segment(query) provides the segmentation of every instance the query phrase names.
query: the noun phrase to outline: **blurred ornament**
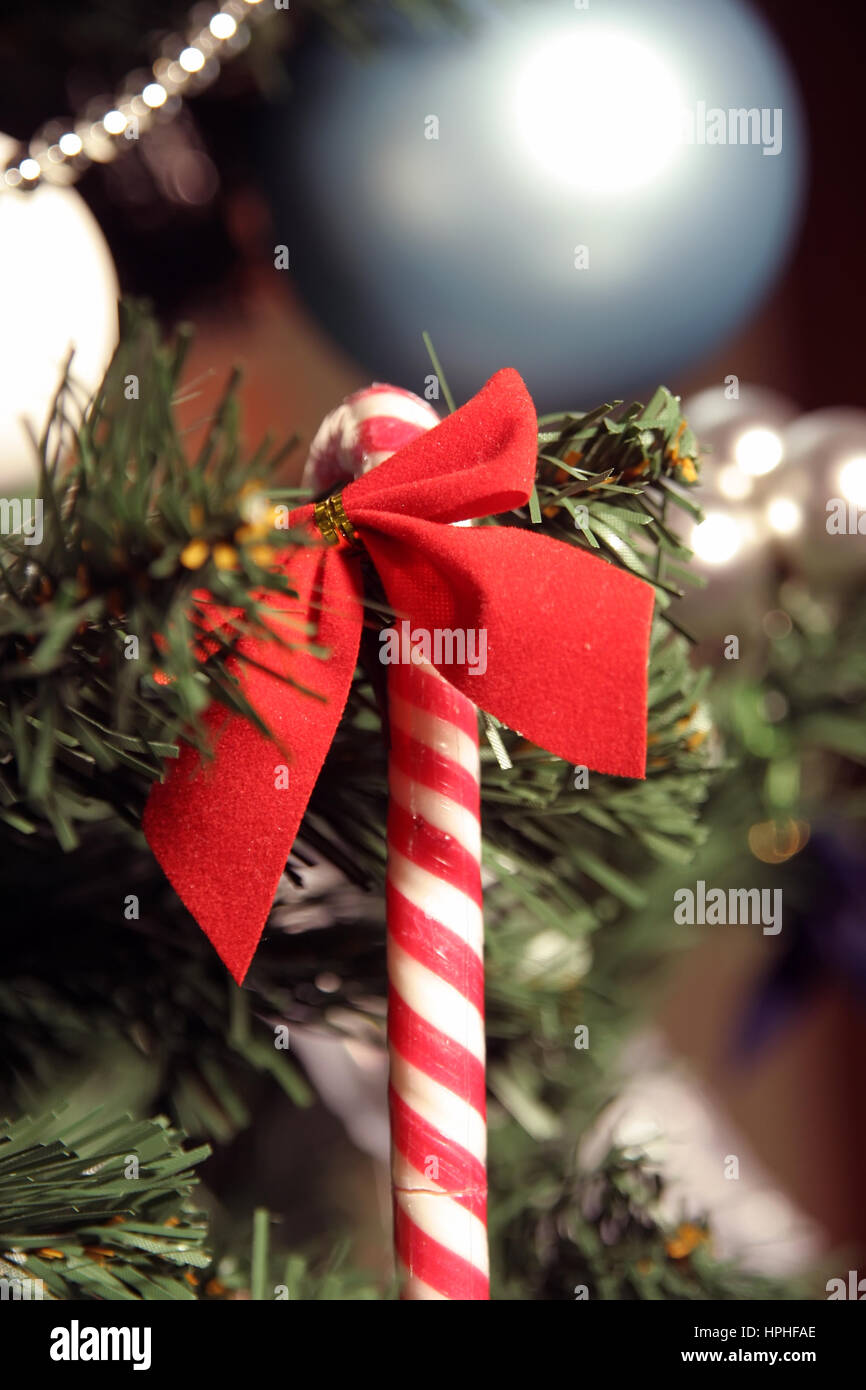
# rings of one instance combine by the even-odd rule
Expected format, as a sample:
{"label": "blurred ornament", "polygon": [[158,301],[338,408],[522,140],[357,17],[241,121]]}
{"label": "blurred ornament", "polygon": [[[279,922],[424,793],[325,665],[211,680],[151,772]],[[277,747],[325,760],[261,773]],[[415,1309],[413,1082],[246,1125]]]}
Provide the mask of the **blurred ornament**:
{"label": "blurred ornament", "polygon": [[852,457],[866,455],[866,411],[854,408],[825,408],[803,415],[793,421],[785,432],[784,441],[785,457],[793,464],[805,464],[813,470],[823,466],[827,471],[827,481],[838,487],[842,485],[842,470]]}
{"label": "blurred ornament", "polygon": [[707,388],[684,402],[684,412],[704,451],[701,481],[708,493],[734,503],[759,499],[767,494],[771,476],[782,463],[785,455],[784,430],[798,413],[795,403],[779,393],[752,385],[731,384]]}
{"label": "blurred ornament", "polygon": [[800,511],[798,526],[789,533],[791,543],[783,548],[806,577],[832,581],[862,570],[866,562],[866,412],[851,408],[832,408],[811,412],[792,421],[783,432],[784,463],[776,475],[773,504],[777,507],[783,498],[795,501]]}
{"label": "blurred ornament", "polygon": [[[698,1244],[708,1217],[715,1257],[735,1260],[745,1268],[769,1275],[781,1276],[806,1271],[819,1254],[819,1229],[774,1182],[748,1143],[720,1106],[715,1105],[704,1084],[674,1060],[660,1034],[649,1032],[637,1035],[626,1048],[620,1065],[625,1089],[603,1112],[581,1142],[578,1156],[581,1169],[590,1172],[600,1166],[611,1148],[621,1149],[627,1158],[644,1160],[649,1171],[659,1173],[663,1183],[657,1218],[677,1228],[667,1253],[673,1259],[683,1258]],[[729,1181],[725,1156],[739,1157],[738,1181]]]}
{"label": "blurred ornament", "polygon": [[[0,489],[26,488],[36,477],[35,450],[22,421],[26,419],[39,434],[45,424],[69,351],[75,349],[71,372],[82,403],[100,381],[116,344],[118,287],[110,252],[87,205],[74,190],[44,184],[26,192],[6,188],[0,195]],[[0,134],[0,164],[11,155],[15,142]]]}
{"label": "blurred ornament", "polygon": [[[798,416],[794,403],[774,392],[749,385],[739,387],[737,397],[730,399],[722,387],[706,389],[683,404],[691,425],[706,452],[701,480],[708,489],[708,521],[694,536],[699,557],[716,566],[727,564],[743,547],[736,543],[734,523],[750,532],[757,547],[767,545],[809,577],[832,579],[866,564],[866,547],[860,541],[866,533],[866,412],[849,408],[825,409]],[[722,517],[714,519],[715,498],[723,499]]]}
{"label": "blurred ornament", "polygon": [[676,608],[677,617],[697,640],[723,638],[724,634],[733,633],[741,637],[757,628],[763,608],[762,600],[770,601],[771,555],[760,513],[747,503],[719,502],[709,499],[702,521],[696,522],[685,512],[668,520],[694,554],[691,569],[706,580],[706,586],[700,589],[687,588]]}
{"label": "blurred ornament", "polygon": [[[379,47],[363,61],[325,45],[308,49],[306,67],[296,63],[292,97],[271,131],[268,179],[277,214],[277,238],[291,247],[291,269],[299,290],[327,330],[373,375],[419,388],[430,369],[420,336],[428,328],[457,397],[467,397],[503,359],[520,369],[542,410],[623,393],[681,371],[734,331],[781,269],[798,218],[805,140],[798,100],[782,55],[753,11],[737,0],[697,8],[660,0],[652,7],[625,0],[614,21],[598,13],[543,2],[508,13],[469,3],[470,32],[421,34],[393,18]],[[739,110],[784,121],[783,147],[710,142],[706,113]]]}
{"label": "blurred ornament", "polygon": [[685,541],[696,551],[696,569],[708,578],[708,588],[698,596],[689,595],[682,605],[683,618],[697,637],[716,635],[720,625],[739,635],[756,634],[770,593],[769,584],[776,550],[799,546],[809,508],[810,482],[807,475],[790,461],[786,433],[797,415],[796,403],[770,389],[732,382],[706,389],[685,401],[683,408],[703,450],[701,481],[706,490],[704,522],[683,527]]}
{"label": "blurred ornament", "polygon": [[[341,1122],[353,1144],[381,1164],[386,1175],[390,1151],[390,1134],[387,1103],[388,1059],[386,1049],[365,1037],[343,1037],[323,1029],[296,1027],[292,1028],[292,1043],[321,1100]],[[345,1011],[345,1018],[340,1019],[344,1027],[355,1021],[349,1011]]]}
{"label": "blurred ornament", "polygon": [[555,928],[548,928],[532,937],[527,943],[518,967],[519,977],[533,987],[562,991],[572,989],[587,975],[591,967],[593,955],[591,946],[586,936],[572,937]]}
{"label": "blurred ornament", "polygon": [[[208,204],[219,190],[219,176],[215,166],[204,148],[195,126],[187,112],[181,112],[175,120],[164,125],[155,126],[141,143],[141,157],[151,176],[158,196],[169,203],[186,207],[198,207]],[[123,171],[128,165],[120,164],[117,183],[123,188]],[[153,192],[148,188],[149,201],[153,199]]]}
{"label": "blurred ornament", "polygon": [[754,522],[747,511],[739,513],[732,510],[715,509],[706,513],[704,519],[693,526],[690,539],[698,567],[707,570],[719,569],[736,561],[739,568],[746,551],[755,549],[756,533]]}
{"label": "blurred ornament", "polygon": [[[756,858],[767,864],[781,864],[805,847],[809,839],[810,827],[806,822],[789,818],[783,821],[774,820],[756,823],[749,828],[747,837],[750,849]],[[780,722],[787,710],[787,700],[777,692],[770,691],[764,701],[764,714],[772,722]],[[784,711],[779,718],[774,716],[774,702],[771,696],[776,696],[784,704]]]}
{"label": "blurred ornament", "polygon": [[91,163],[109,164],[158,122],[172,121],[181,110],[182,98],[193,96],[205,89],[218,76],[222,64],[244,50],[250,39],[250,26],[266,17],[269,9],[259,0],[230,0],[218,10],[198,3],[188,15],[184,33],[162,33],[159,54],[149,68],[130,71],[112,97],[92,100],[76,118],[50,120],[19,150],[0,151],[0,188],[22,188],[28,192],[44,182],[66,186],[76,181]]}

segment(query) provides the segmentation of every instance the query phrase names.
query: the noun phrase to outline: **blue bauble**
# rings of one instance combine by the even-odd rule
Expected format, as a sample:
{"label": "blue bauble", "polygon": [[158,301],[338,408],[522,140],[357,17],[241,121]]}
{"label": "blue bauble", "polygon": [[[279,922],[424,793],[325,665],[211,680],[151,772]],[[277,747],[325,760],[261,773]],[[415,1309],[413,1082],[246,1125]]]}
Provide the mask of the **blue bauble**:
{"label": "blue bauble", "polygon": [[[748,320],[785,261],[797,223],[804,178],[805,136],[796,90],[782,55],[755,13],[739,0],[617,0],[583,9],[541,3],[474,7],[471,33],[419,32],[395,25],[374,53],[362,59],[329,45],[313,49],[300,65],[292,97],[275,117],[266,149],[279,241],[289,245],[294,283],[318,320],[371,376],[419,390],[430,367],[420,334],[428,329],[455,395],[464,400],[501,365],[517,367],[542,410],[589,404],[676,379]],[[679,135],[667,138],[673,111],[688,113]],[[728,113],[755,108],[760,119],[753,125]],[[738,130],[758,143],[727,143]]]}

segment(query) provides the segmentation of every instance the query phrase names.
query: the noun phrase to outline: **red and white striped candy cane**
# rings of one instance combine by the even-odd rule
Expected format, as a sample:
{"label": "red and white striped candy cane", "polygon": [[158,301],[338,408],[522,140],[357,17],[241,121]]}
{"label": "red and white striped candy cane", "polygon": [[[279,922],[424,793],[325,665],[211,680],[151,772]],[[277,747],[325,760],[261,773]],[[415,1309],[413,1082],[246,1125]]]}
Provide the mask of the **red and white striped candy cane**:
{"label": "red and white striped candy cane", "polygon": [[304,472],[304,485],[318,494],[338,489],[386,459],[397,450],[439,423],[439,418],[432,406],[410,392],[377,382],[345,398],[344,402],[325,417],[311,444]]}
{"label": "red and white striped candy cane", "polygon": [[480,859],[480,777],[477,717],[474,705],[426,663],[389,667],[390,734],[387,898],[389,995],[390,1101],[396,1251],[405,1298],[478,1300],[489,1298],[486,1221],[486,1136],[483,935]]}
{"label": "red and white striped candy cane", "polygon": [[[403,1297],[411,1300],[489,1299],[486,1217],[486,1139],[483,936],[480,860],[480,771],[476,708],[427,662],[390,665],[388,682],[390,727],[387,907],[389,1000],[388,1023],[395,1243]],[[439,422],[431,407],[410,393],[377,384],[352,396],[326,418],[311,445],[304,482],[316,492],[335,490]]]}

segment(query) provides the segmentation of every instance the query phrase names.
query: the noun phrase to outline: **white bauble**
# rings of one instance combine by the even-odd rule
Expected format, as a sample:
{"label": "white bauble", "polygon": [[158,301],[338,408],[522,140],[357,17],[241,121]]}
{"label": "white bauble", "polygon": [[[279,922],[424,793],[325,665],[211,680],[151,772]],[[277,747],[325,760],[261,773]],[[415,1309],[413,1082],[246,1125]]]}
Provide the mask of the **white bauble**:
{"label": "white bauble", "polygon": [[[622,1087],[616,1099],[602,1111],[581,1140],[578,1153],[579,1168],[589,1174],[600,1166],[611,1148],[623,1150],[627,1158],[642,1159],[647,1169],[661,1175],[664,1185],[659,1204],[659,1217],[670,1226],[683,1221],[700,1222],[708,1215],[712,1227],[714,1252],[719,1259],[736,1260],[743,1268],[775,1277],[788,1277],[810,1271],[823,1251],[824,1237],[818,1225],[784,1190],[704,1083],[673,1056],[660,1032],[646,1031],[628,1041],[620,1061]],[[731,1181],[726,1156],[739,1156],[738,1181]]]}
{"label": "white bauble", "polygon": [[701,489],[695,496],[705,512],[705,521],[698,527],[684,514],[675,518],[674,527],[694,552],[693,571],[703,576],[708,586],[703,590],[688,589],[676,612],[693,636],[710,644],[706,651],[708,659],[714,643],[718,651],[728,633],[747,639],[757,635],[772,595],[774,552],[772,544],[780,534],[794,533],[802,526],[803,500],[788,469],[787,488],[782,496],[777,487],[777,476],[785,469],[785,429],[798,412],[795,403],[770,389],[746,384],[737,385],[737,396],[730,396],[720,383],[684,401],[683,410],[706,455],[702,460]]}
{"label": "white bauble", "polygon": [[684,402],[683,410],[705,454],[701,476],[704,504],[709,507],[710,496],[732,503],[760,501],[766,492],[768,482],[784,458],[784,429],[797,414],[797,406],[786,397],[765,388],[742,384],[735,398],[729,398],[721,385],[704,390]]}
{"label": "white bauble", "polygon": [[[118,286],[111,255],[98,225],[82,198],[74,190],[42,183],[28,192],[7,188],[0,189],[0,494],[30,488],[36,474],[34,449],[22,422],[26,418],[38,434],[44,425],[70,349],[75,349],[71,375],[87,396],[98,386],[118,338]],[[15,142],[0,133],[0,169],[14,154]]]}
{"label": "white bauble", "polygon": [[780,496],[797,491],[803,518],[799,533],[795,538],[797,563],[809,580],[833,581],[846,576],[861,575],[866,564],[866,411],[848,407],[818,409],[796,419],[784,431],[785,466],[779,470],[777,483]]}
{"label": "white bauble", "polygon": [[705,587],[697,588],[682,582],[683,596],[675,605],[673,613],[699,642],[711,644],[701,654],[703,659],[712,660],[712,651],[721,652],[724,639],[728,634],[737,634],[742,638],[757,632],[771,596],[772,555],[767,543],[767,530],[757,509],[747,502],[729,502],[699,493],[694,496],[704,510],[704,520],[698,524],[686,512],[676,508],[669,508],[668,523],[693,553],[690,570],[703,580]]}
{"label": "white bauble", "polygon": [[528,941],[516,968],[518,977],[533,987],[562,991],[573,989],[586,975],[591,967],[593,954],[591,946],[585,935],[576,937],[554,928],[547,928],[534,936]]}
{"label": "white bauble", "polygon": [[820,503],[833,496],[841,496],[861,506],[866,506],[866,488],[862,480],[864,472],[862,462],[866,457],[866,411],[851,407],[834,407],[813,411],[794,420],[783,433],[785,460],[793,467],[800,467],[808,471],[813,484],[815,502]]}

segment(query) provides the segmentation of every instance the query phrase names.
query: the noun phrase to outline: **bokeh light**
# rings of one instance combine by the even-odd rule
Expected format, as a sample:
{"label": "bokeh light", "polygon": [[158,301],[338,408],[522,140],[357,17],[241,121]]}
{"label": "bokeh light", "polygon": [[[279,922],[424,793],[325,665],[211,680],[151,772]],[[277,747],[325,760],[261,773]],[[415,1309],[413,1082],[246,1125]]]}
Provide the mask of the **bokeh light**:
{"label": "bokeh light", "polygon": [[778,534],[787,536],[792,535],[801,529],[803,520],[802,508],[793,499],[786,497],[779,497],[773,499],[768,505],[766,511],[767,520],[771,530]]}
{"label": "bokeh light", "polygon": [[710,565],[719,566],[727,564],[740,552],[746,538],[745,529],[734,517],[718,512],[711,512],[693,530],[691,543],[697,557]]}
{"label": "bokeh light", "polygon": [[845,499],[860,506],[866,506],[866,455],[851,457],[843,463],[839,469],[838,476],[840,490]]}
{"label": "bokeh light", "polygon": [[768,428],[758,427],[747,430],[741,435],[735,447],[735,455],[737,463],[744,472],[752,476],[762,476],[777,467],[783,456],[783,441],[776,432]]}

